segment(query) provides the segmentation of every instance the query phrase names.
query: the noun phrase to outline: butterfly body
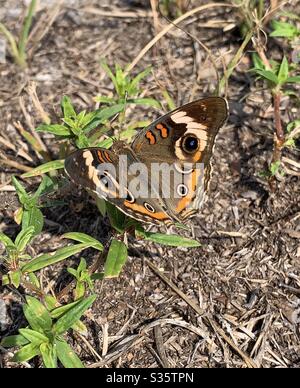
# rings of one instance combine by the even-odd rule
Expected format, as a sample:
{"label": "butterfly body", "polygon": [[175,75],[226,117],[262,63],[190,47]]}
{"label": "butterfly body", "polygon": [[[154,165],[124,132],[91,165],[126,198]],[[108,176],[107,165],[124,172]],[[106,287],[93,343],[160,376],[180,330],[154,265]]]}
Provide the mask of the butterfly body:
{"label": "butterfly body", "polygon": [[140,221],[156,224],[164,224],[168,226],[177,222],[183,223],[196,214],[202,203],[209,184],[211,169],[210,161],[216,136],[220,127],[225,123],[228,113],[226,100],[218,97],[209,97],[185,105],[161,117],[139,133],[130,145],[120,141],[115,142],[110,150],[99,148],[90,148],[76,151],[67,158],[65,164],[65,170],[72,181],[93,192],[98,196],[108,200],[126,214]]}

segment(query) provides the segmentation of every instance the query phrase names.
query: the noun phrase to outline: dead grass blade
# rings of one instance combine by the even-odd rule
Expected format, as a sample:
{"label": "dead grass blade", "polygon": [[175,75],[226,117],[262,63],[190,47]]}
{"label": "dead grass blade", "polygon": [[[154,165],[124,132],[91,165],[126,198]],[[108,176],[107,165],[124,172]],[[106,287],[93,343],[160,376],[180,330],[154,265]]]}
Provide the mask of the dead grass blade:
{"label": "dead grass blade", "polygon": [[[253,368],[257,367],[253,360],[248,356],[230,339],[219,325],[214,321],[212,317],[204,316],[203,319],[214,329],[215,333],[219,334],[236,353],[240,355],[240,357],[244,360],[248,367]],[[201,316],[205,315],[205,311],[199,307],[197,303],[186,295],[164,275],[148,260],[146,259],[147,264],[153,271],[157,275],[175,292],[191,307]]]}

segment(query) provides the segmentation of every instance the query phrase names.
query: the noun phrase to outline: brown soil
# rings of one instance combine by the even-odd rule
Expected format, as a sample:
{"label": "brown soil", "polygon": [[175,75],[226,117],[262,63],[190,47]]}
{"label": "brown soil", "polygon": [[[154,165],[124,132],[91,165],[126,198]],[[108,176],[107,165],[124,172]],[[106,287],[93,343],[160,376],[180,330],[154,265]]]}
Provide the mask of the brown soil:
{"label": "brown soil", "polygon": [[[230,117],[225,127],[221,129],[214,152],[214,170],[208,200],[193,222],[195,235],[203,247],[195,249],[172,249],[141,241],[130,241],[128,262],[119,278],[98,283],[98,299],[84,319],[89,330],[86,341],[74,334],[68,340],[86,366],[99,362],[91,347],[102,357],[99,366],[122,367],[245,367],[246,363],[208,322],[205,316],[211,316],[237,347],[250,357],[258,367],[299,367],[300,279],[300,193],[299,176],[287,175],[279,181],[275,192],[271,192],[268,183],[260,175],[272,158],[273,118],[270,95],[247,71],[251,66],[251,45],[230,80],[228,94]],[[26,91],[30,82],[35,80],[40,101],[55,123],[60,117],[60,100],[63,95],[70,96],[78,110],[94,108],[93,97],[98,94],[107,95],[112,91],[111,83],[100,66],[100,59],[106,59],[110,65],[117,63],[124,65],[130,63],[155,34],[151,7],[146,2],[119,0],[98,2],[91,0],[65,1],[53,24],[42,39],[37,42],[32,38],[29,45],[30,60],[28,70],[21,73],[8,56],[6,62],[0,65],[0,141],[0,158],[17,162],[22,166],[34,167],[42,162],[20,135],[14,124],[19,121],[27,131],[37,126],[40,120]],[[215,86],[215,75],[204,51],[185,33],[174,28],[137,64],[134,74],[151,64],[155,72],[143,84],[144,94],[163,101],[161,90],[166,87],[178,105],[212,93]],[[67,243],[59,237],[69,231],[85,232],[106,243],[113,233],[107,221],[101,218],[91,198],[84,191],[74,191],[63,196],[66,205],[43,210],[47,222],[43,232],[29,248],[35,254],[54,250]],[[237,14],[231,9],[213,8],[190,18],[181,25],[202,40],[222,60],[217,63],[222,72],[222,61],[227,63],[241,43],[238,26],[224,33],[223,29],[229,22],[240,23]],[[0,168],[0,231],[14,237],[20,229],[13,219],[13,212],[18,207],[9,179],[22,173],[22,169],[2,164]],[[1,287],[0,291],[7,308],[7,319],[0,336],[14,334],[25,322],[20,313],[25,291]],[[79,263],[76,257],[66,263],[49,268],[40,274],[44,286],[58,293],[71,280],[65,267]],[[13,32],[18,30],[23,15],[19,1],[1,0],[0,18]],[[149,260],[187,296],[195,301],[205,313],[202,317],[151,270],[145,259]],[[282,119],[285,124],[300,116],[295,100],[284,97],[282,104]],[[155,118],[162,112],[138,107],[127,111],[128,121]],[[53,136],[41,135],[53,158],[57,157],[58,146]],[[272,40],[267,53],[274,59],[281,57],[282,48]],[[35,27],[42,31],[44,26],[37,23],[49,12],[49,7],[41,9],[35,19]],[[98,258],[93,249],[82,254],[90,265]],[[21,367],[9,361],[9,353],[2,352],[3,367]],[[287,152],[286,156],[299,161],[300,148]],[[26,180],[27,187],[35,188],[39,180]],[[194,0],[189,9],[208,2]],[[222,20],[218,28],[209,24],[214,20]],[[94,8],[111,15],[95,14]],[[38,361],[24,366],[38,367]],[[293,13],[300,12],[299,2]],[[21,157],[25,152],[32,160]],[[161,19],[159,28],[167,22]]]}

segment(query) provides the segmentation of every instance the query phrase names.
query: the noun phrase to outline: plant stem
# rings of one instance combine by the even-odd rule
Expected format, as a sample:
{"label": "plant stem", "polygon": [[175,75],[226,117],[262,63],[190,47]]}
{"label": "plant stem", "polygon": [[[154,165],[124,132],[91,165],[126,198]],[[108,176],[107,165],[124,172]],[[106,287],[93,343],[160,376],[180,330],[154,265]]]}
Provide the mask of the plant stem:
{"label": "plant stem", "polygon": [[32,21],[36,6],[36,0],[32,0],[29,6],[28,10],[20,37],[19,46],[18,44],[19,58],[19,63],[21,67],[26,67],[26,47],[28,40],[29,32],[32,22]]}
{"label": "plant stem", "polygon": [[246,47],[251,39],[253,35],[253,31],[249,30],[243,41],[242,45],[239,48],[237,52],[233,58],[230,62],[221,80],[220,81],[218,89],[218,95],[221,95],[225,86],[226,86],[228,81],[234,70],[241,58],[244,53],[244,51]]}
{"label": "plant stem", "polygon": [[0,24],[0,33],[2,32],[6,38],[10,45],[11,50],[11,54],[12,54],[16,62],[19,63],[19,53],[16,41],[14,37],[6,27],[1,23]]}
{"label": "plant stem", "polygon": [[278,147],[282,147],[285,141],[285,134],[282,125],[280,110],[281,97],[281,93],[279,89],[279,91],[275,90],[272,94],[273,94],[274,108],[274,120],[276,132]]}

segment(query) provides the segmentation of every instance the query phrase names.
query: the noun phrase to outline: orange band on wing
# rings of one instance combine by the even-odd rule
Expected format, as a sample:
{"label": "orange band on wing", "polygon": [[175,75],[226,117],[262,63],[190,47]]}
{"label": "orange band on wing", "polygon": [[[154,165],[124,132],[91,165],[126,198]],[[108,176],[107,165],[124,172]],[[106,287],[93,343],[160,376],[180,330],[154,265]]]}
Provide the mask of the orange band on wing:
{"label": "orange band on wing", "polygon": [[199,161],[201,157],[201,152],[199,151],[197,151],[193,157],[193,162],[195,162],[195,163]]}
{"label": "orange band on wing", "polygon": [[149,141],[150,145],[152,145],[156,144],[156,139],[152,132],[150,131],[148,131],[145,136],[146,136],[146,137]]}
{"label": "orange band on wing", "polygon": [[105,157],[107,161],[112,163],[112,161],[110,157],[108,152],[106,151],[103,152]]}
{"label": "orange band on wing", "polygon": [[105,163],[105,161],[102,154],[102,151],[98,150],[97,152],[98,158],[102,163]]}
{"label": "orange band on wing", "polygon": [[200,172],[199,171],[195,169],[190,175],[191,175],[190,179],[188,183],[188,189],[189,191],[187,196],[180,199],[176,208],[176,211],[179,213],[186,209],[190,203],[191,203],[194,198],[195,192],[197,187],[197,183]]}
{"label": "orange band on wing", "polygon": [[170,218],[163,212],[160,212],[152,213],[144,208],[145,207],[140,205],[129,203],[129,202],[125,200],[124,202],[125,206],[131,209],[136,212],[143,214],[155,219],[163,221]]}
{"label": "orange band on wing", "polygon": [[160,132],[162,138],[167,138],[169,134],[168,129],[165,127],[160,123],[156,125],[156,127]]}

